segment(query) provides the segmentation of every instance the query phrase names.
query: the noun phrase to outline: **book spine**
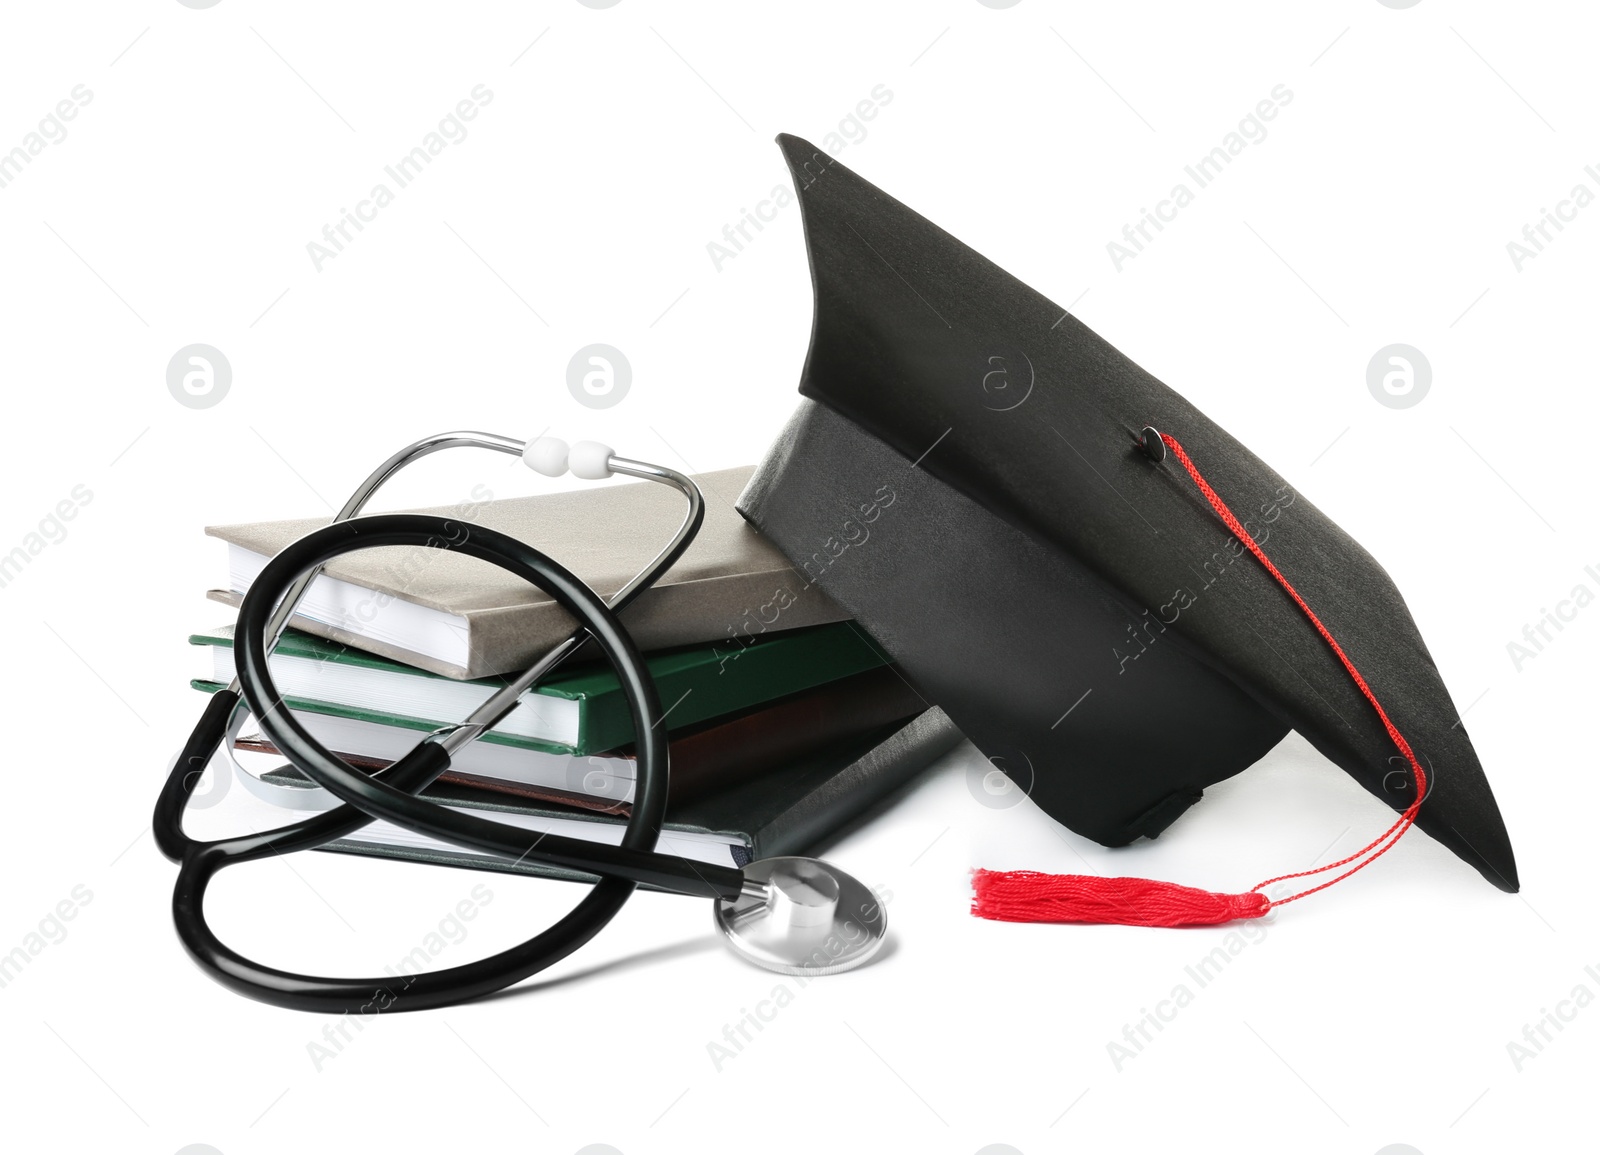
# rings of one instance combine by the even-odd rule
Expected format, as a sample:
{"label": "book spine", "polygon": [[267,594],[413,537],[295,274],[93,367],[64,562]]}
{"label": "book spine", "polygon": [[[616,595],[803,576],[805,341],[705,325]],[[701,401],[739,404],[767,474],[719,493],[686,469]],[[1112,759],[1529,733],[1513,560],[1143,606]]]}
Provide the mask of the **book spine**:
{"label": "book spine", "polygon": [[963,735],[938,707],[930,708],[859,758],[856,762],[749,834],[754,859],[808,853],[819,841],[834,834],[873,807],[963,741]]}

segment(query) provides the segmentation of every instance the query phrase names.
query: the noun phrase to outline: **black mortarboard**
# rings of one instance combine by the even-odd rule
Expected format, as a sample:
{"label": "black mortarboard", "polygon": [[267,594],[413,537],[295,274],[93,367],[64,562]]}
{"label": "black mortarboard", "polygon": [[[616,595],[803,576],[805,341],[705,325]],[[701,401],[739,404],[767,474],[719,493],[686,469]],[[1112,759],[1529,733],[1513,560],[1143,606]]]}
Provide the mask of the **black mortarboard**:
{"label": "black mortarboard", "polygon": [[1292,727],[1387,805],[1406,810],[1415,802],[1416,777],[1376,709],[1311,619],[1202,493],[1201,474],[1341,646],[1426,769],[1426,792],[1415,823],[1505,891],[1518,889],[1511,842],[1464,726],[1397,588],[1373,558],[1276,472],[1185,400],[1056,305],[804,140],[778,137],[797,185],[815,290],[814,328],[799,390],[808,398],[741,496],[740,510],[886,647],[909,678],[1054,819],[1108,846],[1158,834],[1211,785],[1251,765]]}

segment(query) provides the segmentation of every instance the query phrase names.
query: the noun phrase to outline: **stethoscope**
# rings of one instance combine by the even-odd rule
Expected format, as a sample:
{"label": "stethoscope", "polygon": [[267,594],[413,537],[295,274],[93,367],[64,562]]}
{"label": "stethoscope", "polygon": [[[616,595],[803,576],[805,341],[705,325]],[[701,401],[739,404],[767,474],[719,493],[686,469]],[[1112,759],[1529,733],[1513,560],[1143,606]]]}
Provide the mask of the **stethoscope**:
{"label": "stethoscope", "polygon": [[[691,479],[673,469],[616,456],[607,446],[542,437],[526,442],[481,432],[450,432],[419,440],[391,456],[356,489],[328,526],[307,534],[276,555],[251,584],[240,605],[235,632],[236,678],[214,694],[170,771],[154,811],[153,830],[160,851],[181,866],[172,899],[174,924],[184,948],[209,975],[239,993],[282,1007],[326,1013],[418,1010],[463,1002],[509,986],[557,962],[589,941],[617,914],[638,885],[714,899],[716,925],[736,954],[771,971],[806,976],[840,972],[868,962],[885,940],[887,913],[870,888],[825,862],[803,857],[771,857],[738,870],[654,852],[665,814],[669,747],[654,683],[618,613],[680,558],[703,524],[703,498]],[[403,758],[376,774],[358,771],[319,744],[284,705],[270,675],[268,658],[311,582],[326,563],[346,553],[384,545],[447,549],[494,564],[545,591],[581,624],[570,636],[505,684],[465,720],[430,733]],[[600,877],[568,915],[520,945],[472,963],[403,977],[339,978],[291,973],[247,959],[217,938],[204,918],[205,892],[214,874],[227,866],[311,848],[341,838],[379,818],[455,845]],[[616,672],[629,706],[636,739],[635,794],[620,846],[534,833],[429,801],[416,794],[450,768],[452,755],[493,727],[531,687],[592,638]],[[375,492],[398,471],[423,456],[453,447],[477,447],[519,456],[537,473],[597,480],[618,474],[671,486],[684,496],[688,511],[665,549],[607,601],[559,563],[515,538],[469,522],[425,514],[358,515]],[[183,830],[184,812],[202,773],[250,714],[308,785],[277,787],[239,771],[252,790],[299,809],[321,812],[270,831],[211,841],[191,839]]]}

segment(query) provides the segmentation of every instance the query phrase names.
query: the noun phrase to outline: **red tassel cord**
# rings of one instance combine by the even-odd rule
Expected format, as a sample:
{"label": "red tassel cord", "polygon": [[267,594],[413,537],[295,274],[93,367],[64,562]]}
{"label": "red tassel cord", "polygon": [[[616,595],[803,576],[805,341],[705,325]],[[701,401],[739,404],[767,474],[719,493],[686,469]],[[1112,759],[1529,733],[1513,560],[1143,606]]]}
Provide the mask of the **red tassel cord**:
{"label": "red tassel cord", "polygon": [[1271,903],[1260,893],[1221,894],[1153,880],[1075,875],[1056,875],[1025,871],[999,872],[979,869],[972,874],[975,897],[972,911],[980,917],[1003,921],[1032,922],[1076,922],[1169,927],[1221,923],[1263,916]]}
{"label": "red tassel cord", "polygon": [[[1388,830],[1352,855],[1321,867],[1273,877],[1240,894],[1221,894],[1154,880],[1076,875],[1051,875],[1028,871],[999,872],[980,869],[974,872],[972,913],[981,918],[1020,922],[1073,922],[1168,927],[1218,924],[1264,916],[1271,909],[1321,891],[1364,868],[1392,848],[1413,824],[1427,791],[1427,775],[1406,739],[1392,722],[1363,676],[1300,594],[1251,537],[1174,436],[1160,434],[1165,447],[1177,458],[1224,524],[1289,595],[1324,640],[1382,722],[1393,744],[1412,768],[1417,797]],[[1277,883],[1320,876],[1347,867],[1342,873],[1278,899],[1269,899],[1263,891]]]}

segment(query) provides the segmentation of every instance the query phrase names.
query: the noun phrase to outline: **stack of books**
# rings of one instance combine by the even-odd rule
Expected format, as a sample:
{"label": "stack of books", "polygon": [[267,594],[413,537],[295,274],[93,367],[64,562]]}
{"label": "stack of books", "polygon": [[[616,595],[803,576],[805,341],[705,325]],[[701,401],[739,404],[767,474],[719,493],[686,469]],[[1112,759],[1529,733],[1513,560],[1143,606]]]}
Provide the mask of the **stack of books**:
{"label": "stack of books", "polygon": [[[718,496],[739,493],[752,470],[743,467],[696,478],[708,498],[704,528],[685,555],[623,614],[654,676],[670,746],[670,791],[661,850],[734,866],[778,854],[804,853],[899,787],[961,740],[939,710],[929,708],[879,647]],[[376,770],[399,758],[428,732],[464,718],[516,673],[570,634],[575,624],[547,595],[495,567],[442,550],[385,548],[338,558],[313,584],[269,663],[283,701],[313,736],[357,767]],[[436,800],[527,828],[616,843],[634,798],[634,733],[625,696],[613,671],[591,644],[530,690],[492,730],[457,753],[450,771],[427,790]],[[543,496],[497,500],[480,492],[464,505],[420,511],[469,520],[529,540],[609,597],[649,561],[680,513],[681,498],[651,483],[626,483]],[[375,822],[324,849],[536,874],[562,873],[453,846],[384,822]],[[270,556],[321,522],[281,521],[209,528],[229,546],[229,585],[210,596],[234,605]],[[211,693],[234,678],[233,630],[224,627],[189,639],[209,652],[210,670],[192,686]],[[277,755],[267,736],[247,729],[237,743],[238,757]],[[266,777],[290,784],[305,781],[276,758]]]}

